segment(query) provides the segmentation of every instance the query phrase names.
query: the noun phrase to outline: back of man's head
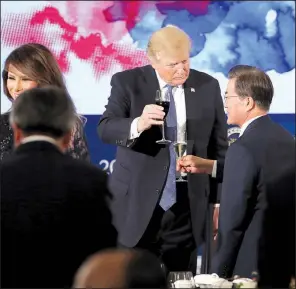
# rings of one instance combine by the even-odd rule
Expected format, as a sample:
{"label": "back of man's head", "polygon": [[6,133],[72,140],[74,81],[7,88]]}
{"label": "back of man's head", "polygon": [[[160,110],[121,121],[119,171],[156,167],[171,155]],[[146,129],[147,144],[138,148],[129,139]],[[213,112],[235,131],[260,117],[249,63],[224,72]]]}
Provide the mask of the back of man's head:
{"label": "back of man's head", "polygon": [[41,135],[48,136],[55,139],[59,139],[71,133],[71,131],[75,124],[76,116],[75,107],[71,99],[66,91],[57,87],[49,86],[47,87],[30,89],[25,91],[17,98],[13,104],[10,116],[10,122],[14,130],[15,138],[17,133],[21,135],[21,137],[17,137],[17,141],[22,141],[19,138],[35,135]]}
{"label": "back of man's head", "polygon": [[157,257],[146,251],[122,249],[120,250],[107,250],[93,255],[84,262],[79,269],[76,274],[73,286],[76,288],[166,288],[166,281],[165,274]]}

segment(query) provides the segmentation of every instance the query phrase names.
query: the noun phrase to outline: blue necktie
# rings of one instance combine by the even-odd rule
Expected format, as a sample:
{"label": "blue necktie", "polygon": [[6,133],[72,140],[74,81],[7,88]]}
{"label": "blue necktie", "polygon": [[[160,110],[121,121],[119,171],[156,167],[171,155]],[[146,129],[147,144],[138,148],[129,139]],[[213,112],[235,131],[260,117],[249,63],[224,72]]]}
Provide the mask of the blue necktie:
{"label": "blue necktie", "polygon": [[[160,206],[166,211],[176,203],[176,157],[173,146],[173,142],[169,145],[170,159],[170,163],[169,170],[166,182],[160,202]],[[166,138],[172,141],[176,141],[177,126],[177,122],[176,109],[172,91],[173,86],[167,85],[167,91],[165,92],[169,94],[170,101],[170,105],[168,113],[166,119],[166,129],[165,127],[166,134]]]}

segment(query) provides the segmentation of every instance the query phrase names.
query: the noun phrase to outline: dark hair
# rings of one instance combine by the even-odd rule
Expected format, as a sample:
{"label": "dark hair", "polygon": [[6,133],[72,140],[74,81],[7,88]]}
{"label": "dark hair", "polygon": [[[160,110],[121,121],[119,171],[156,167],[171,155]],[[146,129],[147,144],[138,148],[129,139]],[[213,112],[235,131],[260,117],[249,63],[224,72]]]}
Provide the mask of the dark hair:
{"label": "dark hair", "polygon": [[9,65],[13,65],[20,71],[26,75],[31,79],[37,82],[39,87],[50,85],[54,85],[67,91],[63,75],[61,71],[57,61],[55,57],[50,50],[46,47],[40,44],[36,43],[29,43],[21,46],[12,51],[9,55],[5,61],[4,65],[4,69],[2,73],[3,84],[3,88],[4,92],[8,99],[12,101],[13,99],[9,92],[7,88],[8,71]]}
{"label": "dark hair", "polygon": [[37,134],[50,136],[54,138],[58,138],[63,136],[72,131],[72,129],[76,120],[75,108],[73,103],[67,92],[63,89],[52,86],[30,89],[23,92],[13,103],[10,115],[10,122],[15,124],[19,128],[21,129],[26,136]]}
{"label": "dark hair", "polygon": [[236,78],[235,85],[235,90],[237,94],[241,97],[247,97],[249,96],[253,98],[258,107],[266,111],[268,111],[270,107],[274,93],[273,85],[269,76],[263,71],[255,67],[246,65],[237,65],[230,70],[228,74],[229,79]]}
{"label": "dark hair", "polygon": [[161,266],[159,259],[154,255],[148,251],[136,249],[138,250],[135,250],[131,260],[127,266],[126,275],[126,288],[167,288],[166,277],[165,273]]}

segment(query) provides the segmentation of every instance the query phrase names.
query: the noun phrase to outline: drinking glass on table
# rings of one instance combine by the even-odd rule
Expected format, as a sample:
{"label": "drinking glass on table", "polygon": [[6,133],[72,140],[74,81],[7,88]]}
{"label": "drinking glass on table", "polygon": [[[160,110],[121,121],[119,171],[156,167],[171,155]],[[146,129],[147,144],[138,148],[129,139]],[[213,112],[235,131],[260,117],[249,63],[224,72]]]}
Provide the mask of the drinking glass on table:
{"label": "drinking glass on table", "polygon": [[183,271],[185,272],[170,272],[168,276],[168,287],[171,288],[195,288],[195,284],[192,272],[188,271],[189,272]]}
{"label": "drinking glass on table", "polygon": [[[161,91],[157,89],[156,94],[155,101],[157,105],[162,106],[164,110],[163,110],[165,114],[163,121],[165,120],[165,116],[166,117],[169,110],[170,102],[170,97],[168,93],[161,93]],[[165,139],[165,135],[164,124],[161,125],[162,129],[162,139],[157,141],[156,142],[156,143],[161,144],[169,144],[172,142],[169,140]]]}

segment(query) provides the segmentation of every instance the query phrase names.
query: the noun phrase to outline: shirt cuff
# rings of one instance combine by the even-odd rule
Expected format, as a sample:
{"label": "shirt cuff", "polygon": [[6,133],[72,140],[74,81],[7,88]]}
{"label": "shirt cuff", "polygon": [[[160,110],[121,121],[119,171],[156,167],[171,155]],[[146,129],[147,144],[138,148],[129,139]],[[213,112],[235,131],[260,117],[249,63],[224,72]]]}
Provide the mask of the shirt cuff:
{"label": "shirt cuff", "polygon": [[136,117],[138,118],[135,118],[132,122],[130,131],[129,140],[131,140],[139,137],[141,133],[138,133],[137,127],[138,121],[140,117]]}
{"label": "shirt cuff", "polygon": [[218,204],[214,204],[213,207],[215,208],[219,208],[220,206],[220,204],[216,203]]}
{"label": "shirt cuff", "polygon": [[213,166],[212,172],[211,176],[214,178],[216,178],[217,170],[217,160],[215,160]]}

